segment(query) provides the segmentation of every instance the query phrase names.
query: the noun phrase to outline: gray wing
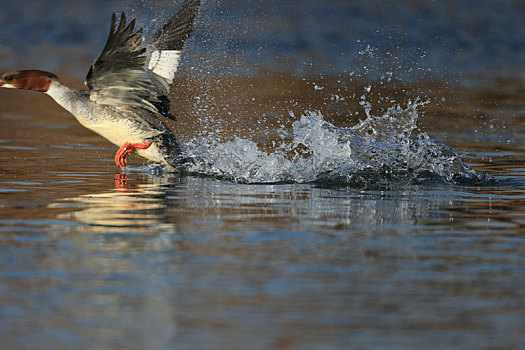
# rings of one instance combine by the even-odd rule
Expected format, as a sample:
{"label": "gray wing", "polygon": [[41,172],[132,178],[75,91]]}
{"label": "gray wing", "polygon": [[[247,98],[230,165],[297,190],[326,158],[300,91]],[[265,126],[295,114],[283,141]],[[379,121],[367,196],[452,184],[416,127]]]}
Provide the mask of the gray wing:
{"label": "gray wing", "polygon": [[167,96],[169,89],[169,84],[171,84],[175,73],[178,67],[181,55],[185,47],[186,42],[193,30],[193,26],[200,4],[200,0],[187,0],[175,16],[170,19],[146,44],[147,49],[146,56],[146,69],[151,72],[153,82],[157,90],[159,96]]}
{"label": "gray wing", "polygon": [[113,14],[108,40],[102,52],[90,69],[86,78],[86,83],[90,91],[90,99],[98,103],[121,107],[142,108],[175,119],[169,112],[169,101],[167,95],[187,39],[191,34],[201,0],[186,0],[177,14],[173,17],[147,42],[146,47],[143,43],[142,28],[133,33],[135,22],[134,18],[126,27],[126,18],[123,12],[117,28],[117,15]]}
{"label": "gray wing", "polygon": [[135,19],[126,26],[126,18],[123,12],[118,27],[115,13],[113,15],[108,40],[102,52],[90,69],[86,78],[86,83],[90,91],[90,99],[97,103],[119,107],[134,107],[143,108],[153,111],[157,110],[150,101],[155,101],[156,96],[150,73],[143,68],[146,60],[145,48],[142,44],[142,29],[133,34]]}

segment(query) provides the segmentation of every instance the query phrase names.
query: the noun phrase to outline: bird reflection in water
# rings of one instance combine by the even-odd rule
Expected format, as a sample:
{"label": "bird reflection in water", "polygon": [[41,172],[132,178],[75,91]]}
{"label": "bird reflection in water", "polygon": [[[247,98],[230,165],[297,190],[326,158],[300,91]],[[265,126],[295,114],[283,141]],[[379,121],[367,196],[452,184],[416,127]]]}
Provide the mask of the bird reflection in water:
{"label": "bird reflection in water", "polygon": [[134,191],[134,189],[132,185],[128,182],[127,178],[127,174],[123,173],[117,173],[119,174],[115,174],[115,186],[119,191],[120,192],[127,192]]}
{"label": "bird reflection in water", "polygon": [[172,187],[177,179],[165,177],[148,176],[146,184],[136,179],[130,180],[125,172],[115,175],[115,188],[101,193],[84,194],[71,198],[64,198],[58,203],[52,203],[50,207],[61,208],[79,208],[79,210],[59,214],[58,218],[62,220],[70,220],[84,224],[79,229],[92,232],[141,233],[152,233],[164,231],[173,231],[173,226],[169,221],[166,212],[168,205],[166,189]]}

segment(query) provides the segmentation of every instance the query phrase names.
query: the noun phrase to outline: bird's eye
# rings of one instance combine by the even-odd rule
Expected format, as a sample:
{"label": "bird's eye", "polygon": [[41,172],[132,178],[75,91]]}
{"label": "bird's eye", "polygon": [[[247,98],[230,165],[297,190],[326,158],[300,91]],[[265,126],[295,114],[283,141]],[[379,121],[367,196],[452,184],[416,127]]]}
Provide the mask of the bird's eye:
{"label": "bird's eye", "polygon": [[4,81],[11,81],[13,78],[13,76],[9,75],[5,77],[4,76]]}

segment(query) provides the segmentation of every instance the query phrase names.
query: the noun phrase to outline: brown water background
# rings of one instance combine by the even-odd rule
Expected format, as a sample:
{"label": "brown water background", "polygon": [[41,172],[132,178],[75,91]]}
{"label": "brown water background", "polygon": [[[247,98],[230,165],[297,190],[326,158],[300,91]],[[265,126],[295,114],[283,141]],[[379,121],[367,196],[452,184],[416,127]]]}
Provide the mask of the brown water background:
{"label": "brown water background", "polygon": [[[171,96],[178,121],[169,125],[182,140],[209,133],[225,142],[239,137],[256,141],[262,149],[270,149],[277,130],[289,130],[294,116],[316,110],[333,125],[349,127],[366,117],[361,101],[371,102],[374,116],[399,102],[402,106],[418,98],[430,101],[419,110],[418,126],[422,131],[454,148],[471,167],[496,179],[483,185],[462,186],[439,181],[422,184],[396,184],[378,189],[305,183],[242,184],[210,177],[156,173],[137,157],[130,158],[134,167],[123,176],[113,161],[115,147],[81,126],[45,94],[0,89],[0,349],[371,349],[465,348],[518,349],[525,346],[525,149],[524,145],[525,83],[523,79],[525,7],[518,1],[478,2],[310,1],[205,1]],[[82,89],[85,72],[103,46],[111,12],[124,10],[137,16],[150,33],[161,18],[175,12],[179,3],[166,2],[56,1],[7,1],[0,8],[0,70],[34,68],[52,70],[67,84]]]}

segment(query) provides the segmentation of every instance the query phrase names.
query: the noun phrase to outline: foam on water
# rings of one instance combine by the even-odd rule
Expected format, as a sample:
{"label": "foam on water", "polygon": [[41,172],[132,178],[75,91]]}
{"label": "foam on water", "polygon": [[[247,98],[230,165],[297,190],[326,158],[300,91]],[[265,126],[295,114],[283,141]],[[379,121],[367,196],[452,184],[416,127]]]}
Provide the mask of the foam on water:
{"label": "foam on water", "polygon": [[321,113],[308,112],[295,121],[290,132],[283,129],[276,130],[281,137],[271,151],[263,151],[257,143],[249,139],[236,137],[233,141],[223,142],[213,135],[205,137],[196,137],[186,142],[186,153],[194,162],[186,168],[189,172],[224,178],[237,182],[247,183],[312,182],[327,184],[354,184],[368,186],[418,183],[427,180],[455,183],[480,183],[488,180],[486,175],[477,172],[470,168],[452,148],[431,138],[417,128],[418,108],[423,102],[409,103],[408,108],[392,107],[382,116],[373,116],[367,108],[367,118],[351,128],[338,127],[326,121]]}

